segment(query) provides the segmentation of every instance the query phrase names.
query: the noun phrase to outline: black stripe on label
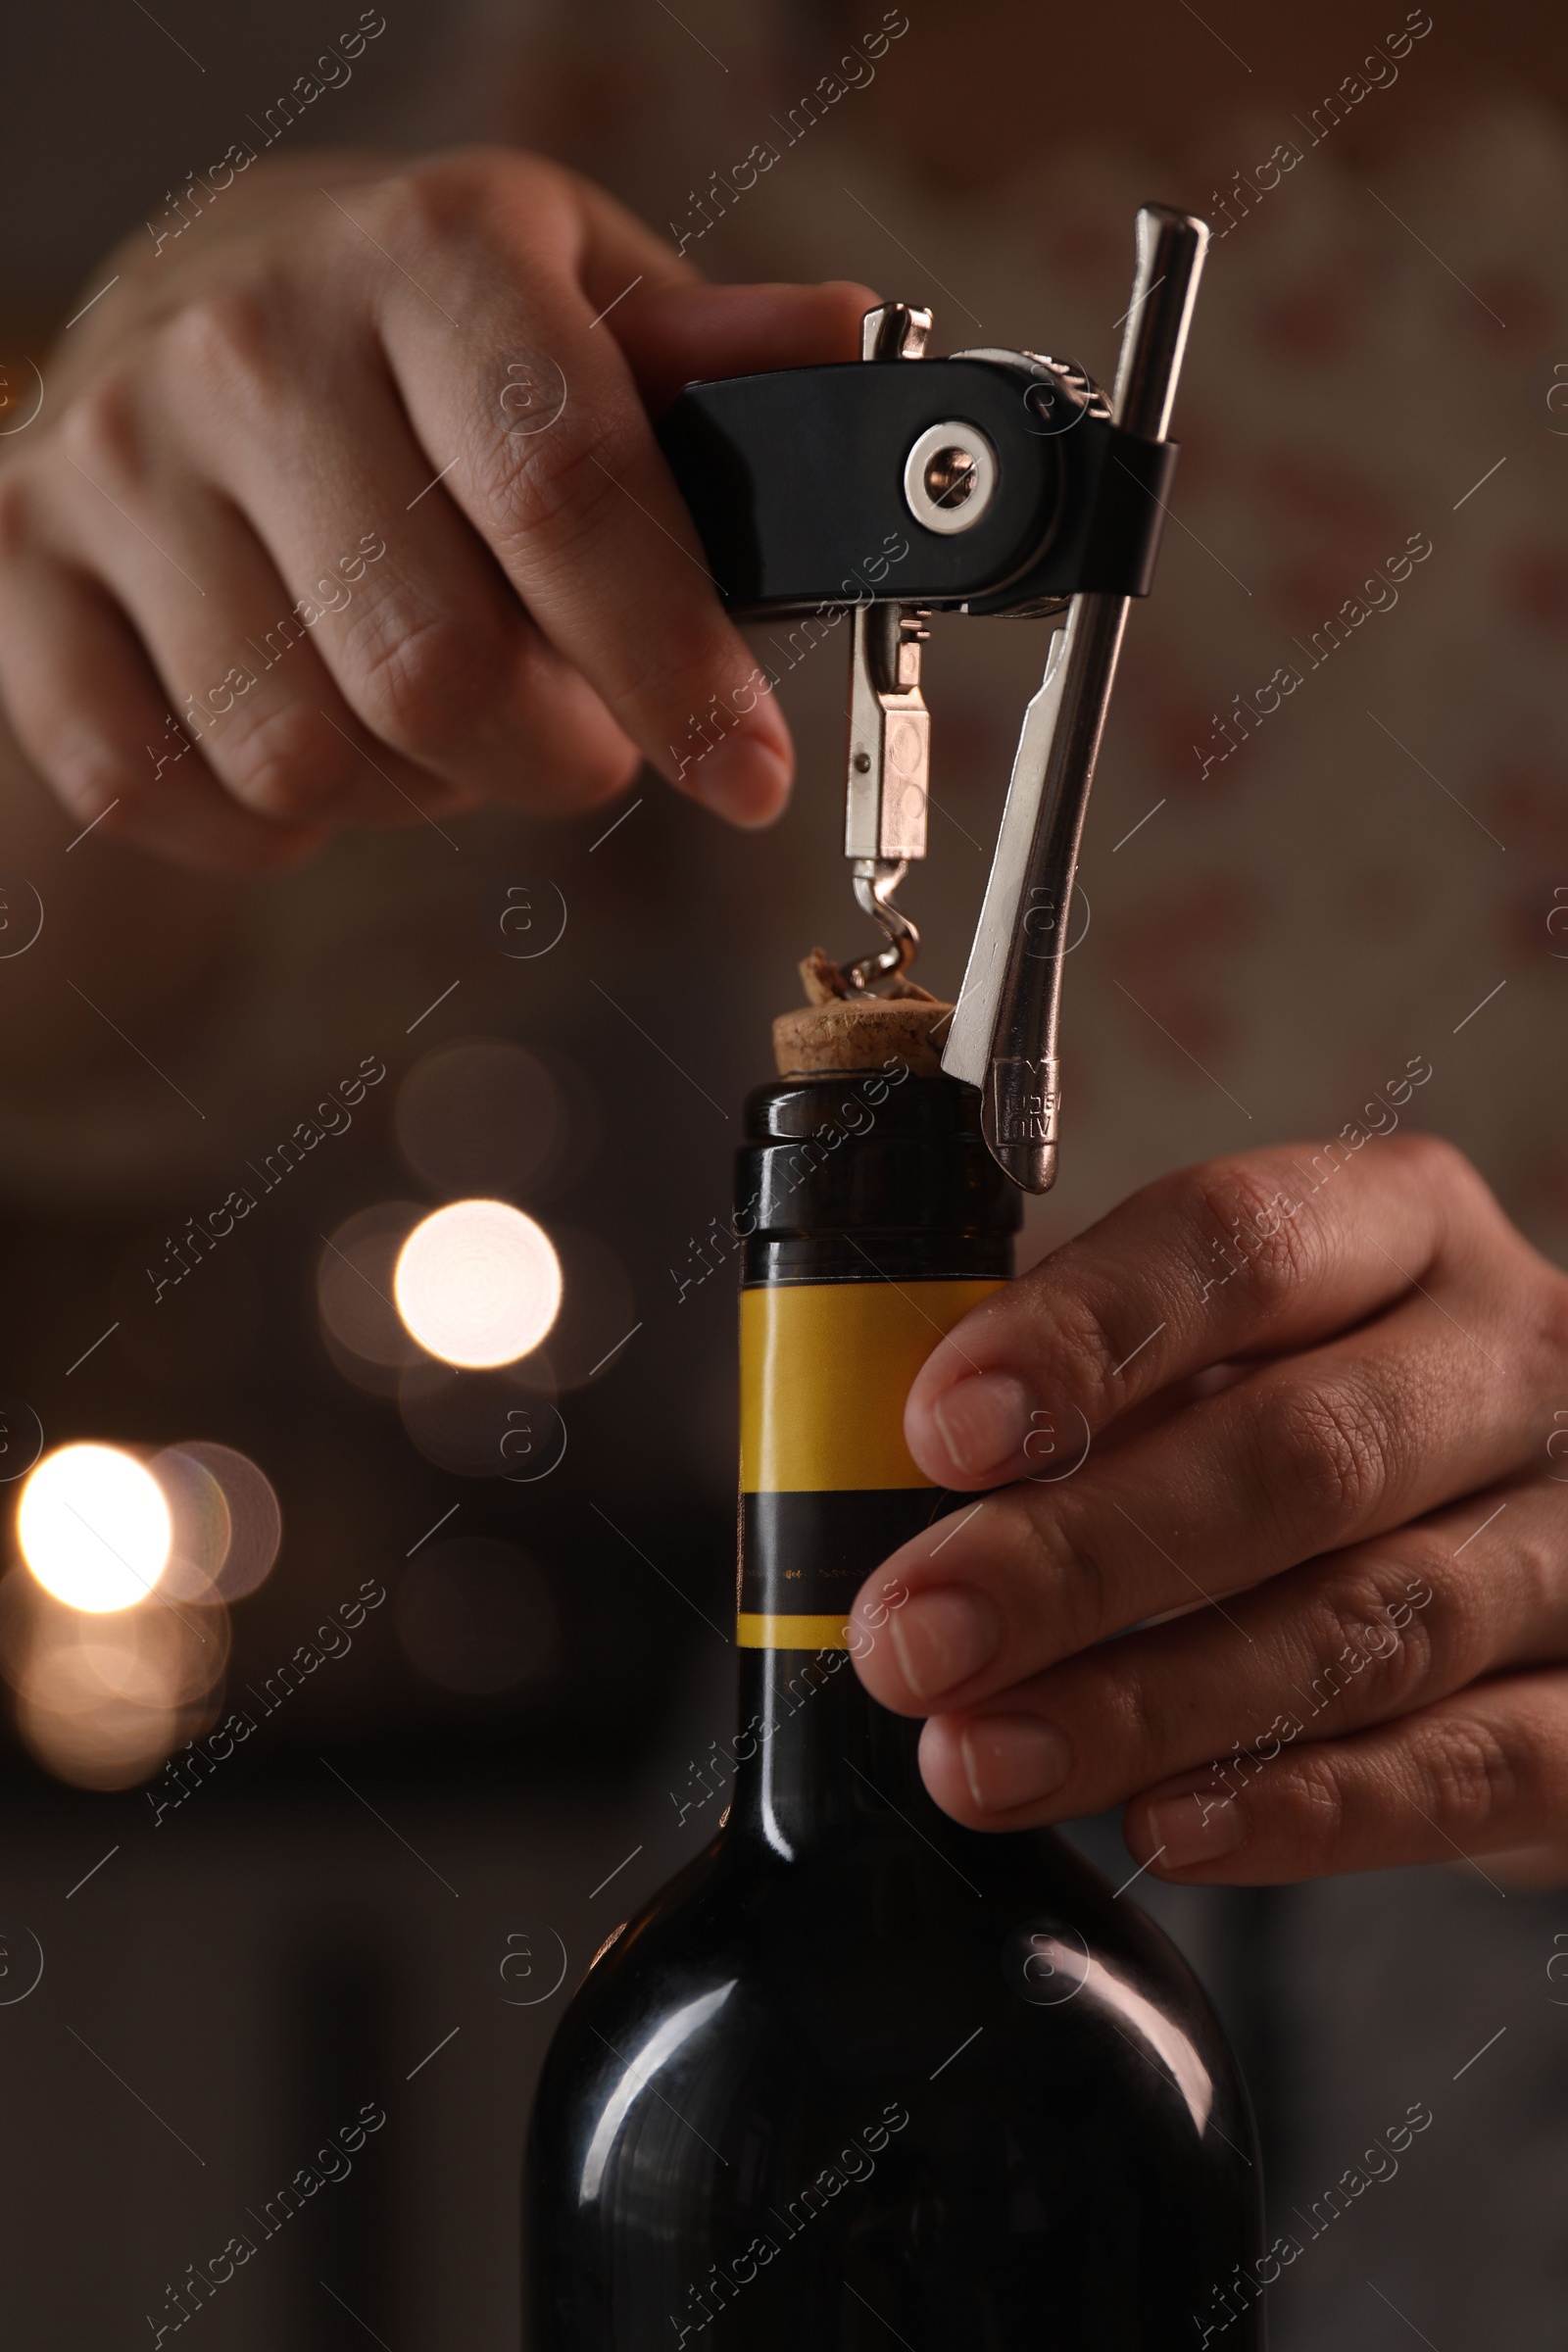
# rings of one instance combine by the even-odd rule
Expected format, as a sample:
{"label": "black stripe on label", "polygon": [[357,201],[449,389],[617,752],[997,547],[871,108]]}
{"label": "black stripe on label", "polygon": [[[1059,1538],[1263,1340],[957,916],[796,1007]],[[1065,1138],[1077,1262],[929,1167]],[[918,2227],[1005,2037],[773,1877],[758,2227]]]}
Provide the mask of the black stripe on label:
{"label": "black stripe on label", "polygon": [[739,1605],[742,1612],[814,1614],[848,1610],[864,1579],[886,1556],[950,1509],[956,1498],[940,1489],[915,1488],[888,1490],[753,1494],[742,1496],[742,1569]]}

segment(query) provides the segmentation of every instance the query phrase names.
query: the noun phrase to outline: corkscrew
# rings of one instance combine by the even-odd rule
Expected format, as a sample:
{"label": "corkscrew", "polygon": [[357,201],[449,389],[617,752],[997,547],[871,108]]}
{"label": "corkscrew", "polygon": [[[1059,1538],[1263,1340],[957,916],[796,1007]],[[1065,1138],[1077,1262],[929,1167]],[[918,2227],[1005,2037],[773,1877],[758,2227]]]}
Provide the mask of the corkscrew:
{"label": "corkscrew", "polygon": [[838,969],[845,994],[864,996],[899,982],[918,949],[918,933],[894,897],[911,862],[925,856],[931,727],[920,677],[925,619],[936,610],[1056,619],[1041,686],[1026,708],[981,915],[942,1056],[944,1070],[981,1090],[983,1133],[995,1158],[1023,1189],[1043,1194],[1056,1175],[1060,1091],[1057,1044],[1064,937],[1088,798],[1130,601],[1150,592],[1177,454],[1166,433],[1209,232],[1201,220],[1151,205],[1137,215],[1135,280],[1110,397],[1070,362],[989,347],[927,359],[932,313],[895,301],[865,316],[861,361],[687,386],[659,429],[725,606],[739,615],[852,612],[845,848],[858,906],[880,926],[886,945]]}

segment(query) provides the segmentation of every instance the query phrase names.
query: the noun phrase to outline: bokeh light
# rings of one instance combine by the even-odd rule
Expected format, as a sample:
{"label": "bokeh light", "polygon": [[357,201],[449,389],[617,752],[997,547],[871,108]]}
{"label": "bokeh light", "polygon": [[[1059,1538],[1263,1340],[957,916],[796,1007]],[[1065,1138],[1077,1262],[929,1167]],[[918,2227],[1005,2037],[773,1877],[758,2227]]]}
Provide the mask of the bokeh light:
{"label": "bokeh light", "polygon": [[428,1361],[404,1326],[392,1295],[397,1259],[411,1233],[428,1212],[427,1203],[390,1200],[360,1210],[336,1227],[326,1239],[317,1268],[317,1294],[322,1336],[329,1356],[346,1377],[371,1394],[395,1396],[401,1369],[416,1361]]}
{"label": "bokeh light", "polygon": [[16,1526],[22,1564],[0,1577],[0,1674],[16,1692],[16,1725],[25,1747],[56,1778],[89,1789],[120,1790],[146,1779],[182,1743],[199,1739],[219,1718],[232,1640],[228,1601],[256,1589],[277,1556],[282,1524],[276,1494],[259,1466],[231,1447],[199,1440],[167,1448],[145,1463],[129,1448],[86,1442],[68,1446],[43,1458],[21,1492]]}
{"label": "bokeh light", "polygon": [[451,1365],[486,1370],[515,1361],[543,1342],[560,1310],[564,1288],[560,1262],[548,1237],[535,1221],[506,1202],[487,1199],[455,1201],[425,1217],[408,1238],[397,1259],[393,1295],[406,1329],[428,1353]]}
{"label": "bokeh light", "polygon": [[175,1597],[238,1599],[260,1588],[276,1561],[282,1538],[282,1512],[272,1483],[250,1457],[229,1446],[205,1440],[185,1440],[158,1455],[151,1466],[170,1499],[174,1528],[173,1555],[160,1591]]}
{"label": "bokeh light", "polygon": [[222,1488],[205,1465],[182,1449],[170,1447],[157,1454],[149,1466],[163,1493],[170,1511],[172,1532],[170,1558],[157,1592],[166,1601],[207,1602],[218,1598],[218,1579],[229,1551],[232,1534],[230,1513]]}
{"label": "bokeh light", "polygon": [[17,1727],[27,1749],[53,1775],[75,1786],[106,1790],[129,1787],[146,1778],[181,1742],[198,1737],[216,1717],[231,1643],[228,1612],[220,1602],[190,1605],[168,1601],[162,1584],[154,1599],[114,1612],[86,1612],[54,1598],[29,1573],[19,1567],[0,1579],[0,1670],[17,1693]]}
{"label": "bokeh light", "polygon": [[149,1597],[169,1565],[173,1532],[169,1504],[157,1480],[133,1455],[114,1446],[84,1443],[69,1445],[46,1456],[31,1473],[22,1494],[18,1516],[18,1539],[28,1568],[47,1592],[71,1607],[91,1613],[118,1612]]}

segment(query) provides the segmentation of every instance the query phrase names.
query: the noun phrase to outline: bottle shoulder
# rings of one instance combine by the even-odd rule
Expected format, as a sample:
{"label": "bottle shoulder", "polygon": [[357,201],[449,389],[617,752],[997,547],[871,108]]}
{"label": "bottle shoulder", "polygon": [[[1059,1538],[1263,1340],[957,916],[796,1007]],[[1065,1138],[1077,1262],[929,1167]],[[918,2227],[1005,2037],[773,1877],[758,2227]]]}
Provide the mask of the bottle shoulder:
{"label": "bottle shoulder", "polygon": [[956,1829],[941,1849],[899,1823],[791,1860],[726,1829],[627,1924],[579,1987],[559,2034],[553,2062],[576,2048],[589,2075],[604,2081],[641,2049],[680,2055],[679,2072],[701,2069],[705,2047],[727,2069],[745,2046],[764,2068],[783,2050],[806,2076],[937,2080],[966,2029],[1007,2050],[1007,2066],[1031,2094],[1088,2069],[1135,2109],[1177,2102],[1200,2137],[1211,2116],[1246,2106],[1232,2058],[1205,1993],[1166,1937],[1060,1839],[1046,1832],[987,1838]]}
{"label": "bottle shoulder", "polygon": [[[861,2343],[858,2308],[836,2318],[839,2278],[857,2278],[860,2297],[897,2292],[897,2331],[918,2351],[1029,2339],[1039,2310],[1050,2307],[1081,2352],[1188,2340],[1193,2316],[1258,2242],[1257,2155],[1245,2091],[1206,2002],[1171,1947],[1057,1840],[1008,1839],[959,1880],[912,1835],[864,1839],[789,1864],[722,1837],[631,1923],[590,1973],[558,2031],[535,2104],[528,2158],[530,2243],[552,2348],[620,2343],[648,2352],[694,2318],[687,2290],[704,2277],[771,2280],[720,2316],[714,2348]],[[985,2323],[942,2300],[983,2288]],[[1250,2322],[1229,2340],[1253,2352]]]}

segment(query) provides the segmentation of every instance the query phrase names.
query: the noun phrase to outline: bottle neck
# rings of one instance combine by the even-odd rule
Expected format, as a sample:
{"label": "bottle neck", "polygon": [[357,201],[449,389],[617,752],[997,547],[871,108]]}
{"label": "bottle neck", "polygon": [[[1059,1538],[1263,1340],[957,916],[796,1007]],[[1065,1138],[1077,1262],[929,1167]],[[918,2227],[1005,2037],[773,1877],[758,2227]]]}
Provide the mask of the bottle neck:
{"label": "bottle neck", "polygon": [[[998,1287],[996,1276],[921,1279],[756,1282],[741,1294],[742,1482],[738,1638],[743,1663],[735,1803],[744,1823],[783,1857],[864,1826],[865,1814],[923,1803],[915,1758],[919,1723],[895,1717],[868,1699],[856,1671],[849,1616],[860,1588],[882,1562],[941,1514],[948,1499],[918,1469],[905,1444],[902,1413],[910,1383],[938,1337]],[[856,1647],[890,1636],[856,1628]]]}
{"label": "bottle neck", "polygon": [[783,1859],[864,1829],[868,1815],[932,1813],[917,1772],[918,1722],[889,1715],[863,1692],[850,1649],[850,1611],[865,1579],[946,1506],[906,1447],[902,1416],[911,1382],[938,1340],[1006,1278],[1020,1208],[985,1147],[973,1090],[889,1063],[882,1071],[778,1083],[750,1099],[735,1231],[746,1240],[741,1309],[741,1546],[737,1637],[743,1668],[732,1816],[738,1834],[758,1837]]}
{"label": "bottle neck", "polygon": [[848,1648],[816,1650],[742,1649],[730,1834],[760,1840],[780,1860],[794,1860],[857,1835],[877,1814],[919,1818],[930,1804],[916,1767],[919,1722],[895,1716],[873,1702],[858,1680]]}

